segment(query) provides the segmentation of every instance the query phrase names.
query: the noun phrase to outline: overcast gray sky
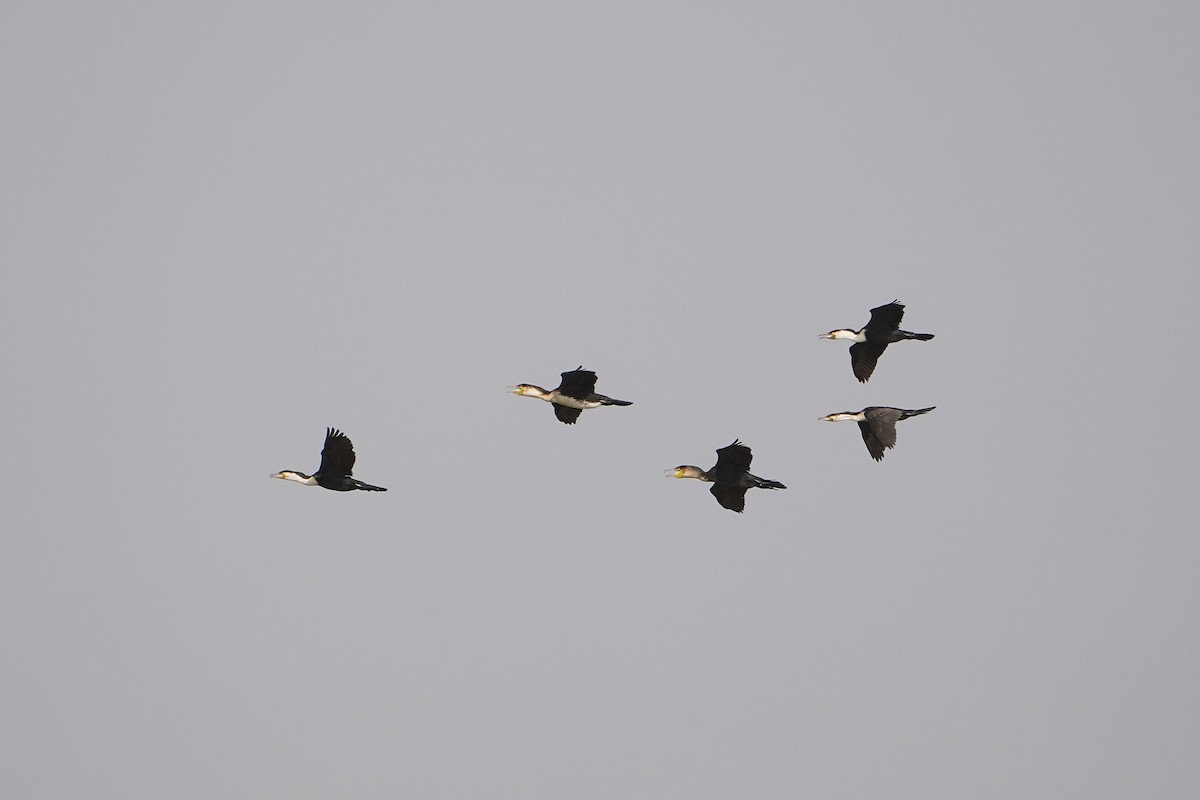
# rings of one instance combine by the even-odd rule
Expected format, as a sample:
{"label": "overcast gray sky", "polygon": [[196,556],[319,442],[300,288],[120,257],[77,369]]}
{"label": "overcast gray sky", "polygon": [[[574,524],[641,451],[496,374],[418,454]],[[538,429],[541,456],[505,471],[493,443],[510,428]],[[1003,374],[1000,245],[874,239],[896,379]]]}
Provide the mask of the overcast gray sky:
{"label": "overcast gray sky", "polygon": [[[1193,327],[1200,257],[1199,10],[1187,3],[290,3],[8,3],[0,36],[0,269],[5,446],[0,567],[0,795],[16,798],[1130,798],[1191,798],[1200,793],[1200,732]],[[891,347],[865,387],[852,378],[845,343],[818,341],[818,332],[865,324],[869,308],[897,298],[908,305],[905,327],[938,338]],[[722,510],[699,482],[663,479],[673,464],[708,465],[737,436],[754,448],[754,472],[790,488],[750,493],[743,516]],[[345,429],[358,449],[357,475],[388,494],[340,494],[267,479],[277,469],[315,470],[326,425]],[[598,390],[635,404],[586,412],[575,427],[558,424],[547,405],[504,393],[513,382],[550,386],[579,363],[599,372]],[[900,424],[898,447],[874,464],[853,424],[824,425],[818,416],[877,404],[938,410]]]}

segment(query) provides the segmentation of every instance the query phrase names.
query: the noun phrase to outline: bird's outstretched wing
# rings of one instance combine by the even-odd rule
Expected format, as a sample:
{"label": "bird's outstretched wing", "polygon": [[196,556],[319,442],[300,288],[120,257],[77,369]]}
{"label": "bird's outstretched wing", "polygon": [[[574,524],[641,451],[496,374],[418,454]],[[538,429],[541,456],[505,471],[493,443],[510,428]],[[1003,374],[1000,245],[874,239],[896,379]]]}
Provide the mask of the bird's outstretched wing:
{"label": "bird's outstretched wing", "polygon": [[333,428],[328,428],[325,442],[321,456],[321,464],[318,472],[324,477],[351,476],[355,461],[355,454],[351,440],[338,430]]}
{"label": "bird's outstretched wing", "polygon": [[894,447],[896,440],[896,423],[900,420],[906,418],[905,410],[888,407],[871,407],[866,410],[867,420],[872,423],[872,429],[877,437],[886,448]]}
{"label": "bird's outstretched wing", "polygon": [[905,306],[897,301],[871,309],[871,318],[866,327],[869,332],[887,333],[898,329],[903,317]]}
{"label": "bird's outstretched wing", "polygon": [[864,410],[867,417],[865,421],[858,423],[865,443],[870,454],[877,461],[884,457],[884,451],[895,446],[896,440],[896,431],[895,424],[901,417],[901,412],[897,409],[885,407],[872,407]]}
{"label": "bird's outstretched wing", "polygon": [[741,487],[723,483],[715,483],[710,487],[710,492],[722,507],[739,513],[743,512],[745,504],[745,497],[748,487]]}
{"label": "bird's outstretched wing", "polygon": [[876,343],[868,341],[851,345],[849,349],[853,373],[858,380],[863,383],[867,382],[873,373],[879,358],[887,347],[887,343]]}
{"label": "bird's outstretched wing", "polygon": [[715,482],[735,483],[743,474],[749,471],[752,459],[751,449],[736,439],[731,445],[716,450],[718,458],[713,470]]}
{"label": "bird's outstretched wing", "polygon": [[583,410],[581,409],[564,406],[557,404],[553,404],[555,416],[561,421],[566,424],[575,424]]}
{"label": "bird's outstretched wing", "polygon": [[872,458],[878,461],[882,459],[886,448],[880,439],[872,430],[869,422],[859,422],[858,424],[865,444]]}
{"label": "bird's outstretched wing", "polygon": [[596,372],[583,369],[581,365],[575,370],[561,373],[561,381],[557,389],[558,393],[580,400],[587,399],[594,391],[597,380]]}

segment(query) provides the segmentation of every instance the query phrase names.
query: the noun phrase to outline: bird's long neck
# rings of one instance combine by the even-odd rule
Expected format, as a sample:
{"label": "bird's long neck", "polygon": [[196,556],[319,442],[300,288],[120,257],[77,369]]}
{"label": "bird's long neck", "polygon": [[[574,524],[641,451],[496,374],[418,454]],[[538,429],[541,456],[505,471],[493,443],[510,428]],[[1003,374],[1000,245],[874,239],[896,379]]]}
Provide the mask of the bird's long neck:
{"label": "bird's long neck", "polygon": [[847,329],[842,329],[829,332],[824,338],[835,340],[846,340],[858,343],[862,343],[867,341],[865,330],[856,331]]}
{"label": "bird's long neck", "polygon": [[678,478],[692,478],[707,482],[712,482],[712,478],[703,470],[695,466],[687,465],[678,467],[674,470],[673,475]]}
{"label": "bird's long neck", "polygon": [[271,477],[297,482],[309,486],[313,486],[317,485],[317,481],[315,477],[296,471],[285,470],[275,474]]}
{"label": "bird's long neck", "polygon": [[519,391],[513,392],[522,396],[526,396],[549,401],[551,400],[551,393],[539,386],[525,384],[518,387]]}

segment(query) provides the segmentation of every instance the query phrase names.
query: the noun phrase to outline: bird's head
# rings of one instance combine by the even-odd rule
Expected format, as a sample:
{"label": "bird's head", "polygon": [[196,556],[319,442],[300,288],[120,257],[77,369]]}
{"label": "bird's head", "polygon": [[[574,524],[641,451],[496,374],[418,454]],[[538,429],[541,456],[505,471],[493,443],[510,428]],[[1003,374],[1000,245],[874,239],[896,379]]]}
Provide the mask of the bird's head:
{"label": "bird's head", "polygon": [[315,479],[311,476],[297,471],[289,470],[284,470],[273,474],[269,477],[297,482],[307,485],[311,485],[315,484]]}
{"label": "bird's head", "polygon": [[857,332],[847,329],[837,329],[819,335],[819,339],[837,340],[841,339],[852,340],[857,338]]}
{"label": "bird's head", "polygon": [[839,413],[830,414],[819,418],[819,421],[834,422],[840,421],[853,420],[857,418],[857,414],[853,412],[837,412]]}
{"label": "bird's head", "polygon": [[665,477],[684,478],[697,478],[702,479],[705,473],[697,467],[688,465],[679,465],[665,471]]}
{"label": "bird's head", "polygon": [[509,386],[507,390],[511,393],[521,396],[532,396],[539,397],[546,394],[545,390],[534,385],[521,383],[513,386]]}

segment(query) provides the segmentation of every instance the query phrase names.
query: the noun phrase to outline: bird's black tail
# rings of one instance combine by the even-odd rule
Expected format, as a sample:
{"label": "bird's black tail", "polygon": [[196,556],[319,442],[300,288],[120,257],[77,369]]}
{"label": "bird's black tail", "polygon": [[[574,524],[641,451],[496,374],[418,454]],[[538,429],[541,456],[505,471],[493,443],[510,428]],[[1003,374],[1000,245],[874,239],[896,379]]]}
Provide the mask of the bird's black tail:
{"label": "bird's black tail", "polygon": [[787,487],[780,482],[773,480],[759,478],[755,476],[758,488],[773,489],[786,489]]}
{"label": "bird's black tail", "polygon": [[602,403],[607,406],[629,406],[633,404],[629,401],[625,401],[605,397]]}
{"label": "bird's black tail", "polygon": [[905,331],[897,331],[904,339],[913,339],[923,341],[931,340],[934,336],[933,334],[923,333],[916,333]]}
{"label": "bird's black tail", "polygon": [[935,409],[937,407],[929,407],[924,409],[912,410],[903,410],[903,415],[899,418],[902,420],[914,416],[926,413]]}
{"label": "bird's black tail", "polygon": [[388,489],[368,484],[355,480],[355,488],[359,490],[368,491],[378,491],[382,492]]}

